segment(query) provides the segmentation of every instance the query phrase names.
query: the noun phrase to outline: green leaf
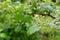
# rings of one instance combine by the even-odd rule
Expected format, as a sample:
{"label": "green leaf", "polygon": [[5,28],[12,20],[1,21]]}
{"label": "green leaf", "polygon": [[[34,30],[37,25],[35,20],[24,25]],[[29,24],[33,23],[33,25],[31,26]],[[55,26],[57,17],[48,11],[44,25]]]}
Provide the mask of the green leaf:
{"label": "green leaf", "polygon": [[4,38],[8,38],[8,35],[5,33],[0,33],[0,37]]}
{"label": "green leaf", "polygon": [[14,30],[15,32],[19,32],[21,30],[21,26],[19,25],[17,26],[16,26]]}
{"label": "green leaf", "polygon": [[16,14],[15,18],[16,22],[21,21],[19,20],[23,20],[24,16],[25,15],[20,14]]}
{"label": "green leaf", "polygon": [[36,32],[40,30],[40,27],[39,26],[35,24],[36,25],[32,25],[27,31],[27,34],[30,35],[31,35]]}
{"label": "green leaf", "polygon": [[26,22],[30,22],[32,19],[32,17],[28,15],[24,15],[24,21]]}

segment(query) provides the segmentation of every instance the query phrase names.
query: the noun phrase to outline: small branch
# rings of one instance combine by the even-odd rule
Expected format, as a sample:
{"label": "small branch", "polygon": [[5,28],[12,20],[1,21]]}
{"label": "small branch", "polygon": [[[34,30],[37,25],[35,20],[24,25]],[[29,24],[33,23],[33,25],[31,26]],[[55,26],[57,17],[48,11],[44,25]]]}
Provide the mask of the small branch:
{"label": "small branch", "polygon": [[44,16],[49,16],[54,19],[56,18],[54,17],[51,15],[50,16],[50,12],[47,14],[41,14],[36,12],[35,14],[38,14]]}
{"label": "small branch", "polygon": [[51,15],[47,14],[38,14],[44,16],[49,16],[54,19],[56,18]]}

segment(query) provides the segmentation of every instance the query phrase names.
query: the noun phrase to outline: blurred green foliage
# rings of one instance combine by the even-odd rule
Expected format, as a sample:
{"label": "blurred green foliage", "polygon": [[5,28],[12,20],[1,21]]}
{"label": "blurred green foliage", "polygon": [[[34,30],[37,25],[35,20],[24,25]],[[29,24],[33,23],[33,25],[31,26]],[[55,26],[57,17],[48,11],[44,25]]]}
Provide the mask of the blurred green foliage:
{"label": "blurred green foliage", "polygon": [[60,0],[0,0],[0,40],[60,40]]}

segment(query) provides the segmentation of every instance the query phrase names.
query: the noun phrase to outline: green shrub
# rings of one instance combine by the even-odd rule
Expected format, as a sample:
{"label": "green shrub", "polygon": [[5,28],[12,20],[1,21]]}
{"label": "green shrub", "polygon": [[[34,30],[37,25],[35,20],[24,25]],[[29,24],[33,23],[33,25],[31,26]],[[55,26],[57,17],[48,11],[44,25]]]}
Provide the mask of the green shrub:
{"label": "green shrub", "polygon": [[60,33],[60,8],[59,10],[60,6],[56,4],[58,4],[58,3],[52,0],[53,1],[49,0],[50,1],[47,0],[43,1],[45,0],[39,1],[41,0],[31,0],[29,4],[28,2],[30,1],[25,0],[23,1],[19,0],[21,1],[17,0],[19,1],[15,0],[17,1],[13,0],[11,1],[9,0],[5,0],[2,2],[0,2],[0,40],[45,40],[43,39],[50,40],[59,40],[60,38],[59,39],[60,35],[59,37]]}

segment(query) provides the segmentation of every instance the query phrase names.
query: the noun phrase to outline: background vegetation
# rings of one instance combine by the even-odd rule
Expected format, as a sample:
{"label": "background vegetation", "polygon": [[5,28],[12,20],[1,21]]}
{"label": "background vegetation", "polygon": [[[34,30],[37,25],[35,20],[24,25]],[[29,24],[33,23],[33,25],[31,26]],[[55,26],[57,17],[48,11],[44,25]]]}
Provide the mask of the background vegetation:
{"label": "background vegetation", "polygon": [[60,40],[60,0],[0,0],[0,40]]}

